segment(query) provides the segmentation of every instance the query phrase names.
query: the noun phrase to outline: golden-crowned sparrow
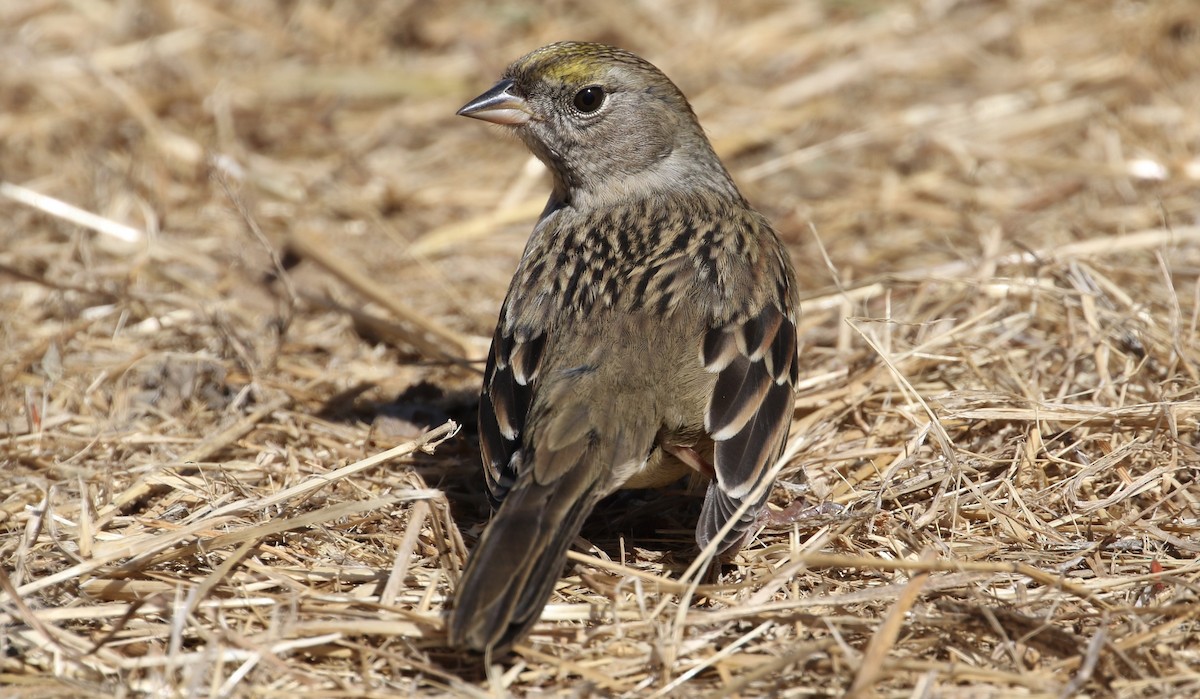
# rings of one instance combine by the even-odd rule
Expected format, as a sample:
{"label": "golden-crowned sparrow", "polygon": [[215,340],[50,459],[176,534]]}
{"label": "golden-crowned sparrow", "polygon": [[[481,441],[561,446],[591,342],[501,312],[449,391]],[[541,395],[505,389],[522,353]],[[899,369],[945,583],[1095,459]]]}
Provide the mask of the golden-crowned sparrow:
{"label": "golden-crowned sparrow", "polygon": [[480,650],[504,651],[536,622],[562,569],[566,552],[597,501],[620,488],[661,486],[681,477],[691,467],[711,477],[695,536],[702,547],[714,539],[745,500],[755,497],[717,546],[720,553],[740,546],[770,490],[759,486],[782,451],[790,424],[797,371],[797,291],[789,256],[767,221],[750,207],[715,154],[683,93],[653,65],[626,51],[600,44],[567,42],[542,47],[512,63],[497,84],[457,113],[510,127],[553,173],[553,192],[529,240],[502,307],[485,370],[479,415],[482,456],[494,515],[470,557],[458,586],[447,636],[453,644]]}

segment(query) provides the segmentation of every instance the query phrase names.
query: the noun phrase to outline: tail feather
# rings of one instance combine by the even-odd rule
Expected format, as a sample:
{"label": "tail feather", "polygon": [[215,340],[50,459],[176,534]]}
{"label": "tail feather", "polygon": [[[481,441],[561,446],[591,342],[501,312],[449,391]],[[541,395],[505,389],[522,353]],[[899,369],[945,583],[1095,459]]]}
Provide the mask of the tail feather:
{"label": "tail feather", "polygon": [[[537,483],[534,478],[521,478],[502,503],[472,553],[457,588],[454,608],[449,621],[448,638],[452,644],[479,650],[504,651],[535,624],[559,577],[567,551],[602,494],[596,466],[580,462],[549,483]],[[582,456],[585,461],[596,456],[590,450]]]}

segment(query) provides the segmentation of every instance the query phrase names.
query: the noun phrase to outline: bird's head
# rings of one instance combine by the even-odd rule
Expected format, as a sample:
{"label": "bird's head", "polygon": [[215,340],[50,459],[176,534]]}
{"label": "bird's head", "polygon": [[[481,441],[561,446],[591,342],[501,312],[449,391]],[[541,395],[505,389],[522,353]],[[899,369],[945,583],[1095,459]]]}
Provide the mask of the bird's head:
{"label": "bird's head", "polygon": [[652,64],[626,51],[597,43],[563,42],[539,48],[512,63],[495,86],[460,109],[458,114],[509,126],[555,175],[557,195],[568,201],[589,197],[626,197],[638,194],[654,194],[659,188],[686,189],[694,186],[736,191],[711,148],[689,104],[678,88]]}

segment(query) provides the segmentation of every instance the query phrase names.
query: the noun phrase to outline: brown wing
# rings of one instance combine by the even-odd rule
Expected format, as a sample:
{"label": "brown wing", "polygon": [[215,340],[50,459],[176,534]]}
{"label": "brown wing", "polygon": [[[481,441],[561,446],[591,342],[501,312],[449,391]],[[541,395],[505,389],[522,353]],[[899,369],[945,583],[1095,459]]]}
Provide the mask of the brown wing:
{"label": "brown wing", "polygon": [[[795,320],[769,302],[756,314],[744,321],[711,328],[704,338],[701,358],[706,369],[718,375],[705,415],[705,428],[715,443],[714,468],[715,478],[709,487],[696,534],[701,548],[708,544],[765,477],[784,448],[792,416],[794,388],[797,377]],[[724,552],[740,544],[769,492],[766,488],[721,543],[718,552]]]}
{"label": "brown wing", "polygon": [[520,444],[533,394],[533,386],[539,371],[545,340],[545,335],[525,337],[506,331],[505,315],[501,314],[493,340],[486,365],[479,409],[479,433],[489,499],[494,510],[515,483],[520,466]]}

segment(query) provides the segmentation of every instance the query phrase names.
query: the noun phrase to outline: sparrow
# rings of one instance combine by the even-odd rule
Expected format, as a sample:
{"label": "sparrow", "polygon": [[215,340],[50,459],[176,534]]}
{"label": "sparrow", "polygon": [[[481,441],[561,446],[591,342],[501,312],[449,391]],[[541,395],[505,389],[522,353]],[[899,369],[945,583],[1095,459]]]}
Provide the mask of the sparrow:
{"label": "sparrow", "polygon": [[685,96],[657,67],[625,50],[597,43],[563,42],[539,48],[510,64],[496,85],[461,108],[457,114],[505,126],[546,165],[554,180],[551,195],[531,234],[500,311],[485,369],[478,418],[486,488],[494,512],[457,582],[447,639],[455,646],[494,653],[505,652],[535,625],[562,571],[567,552],[597,502],[619,489],[661,487],[695,471],[710,479],[695,534],[702,549],[715,539],[717,554],[730,554],[747,538],[769,494],[772,466],[783,451],[792,418],[797,370],[797,284],[788,253],[767,220],[750,206],[713,150]]}

